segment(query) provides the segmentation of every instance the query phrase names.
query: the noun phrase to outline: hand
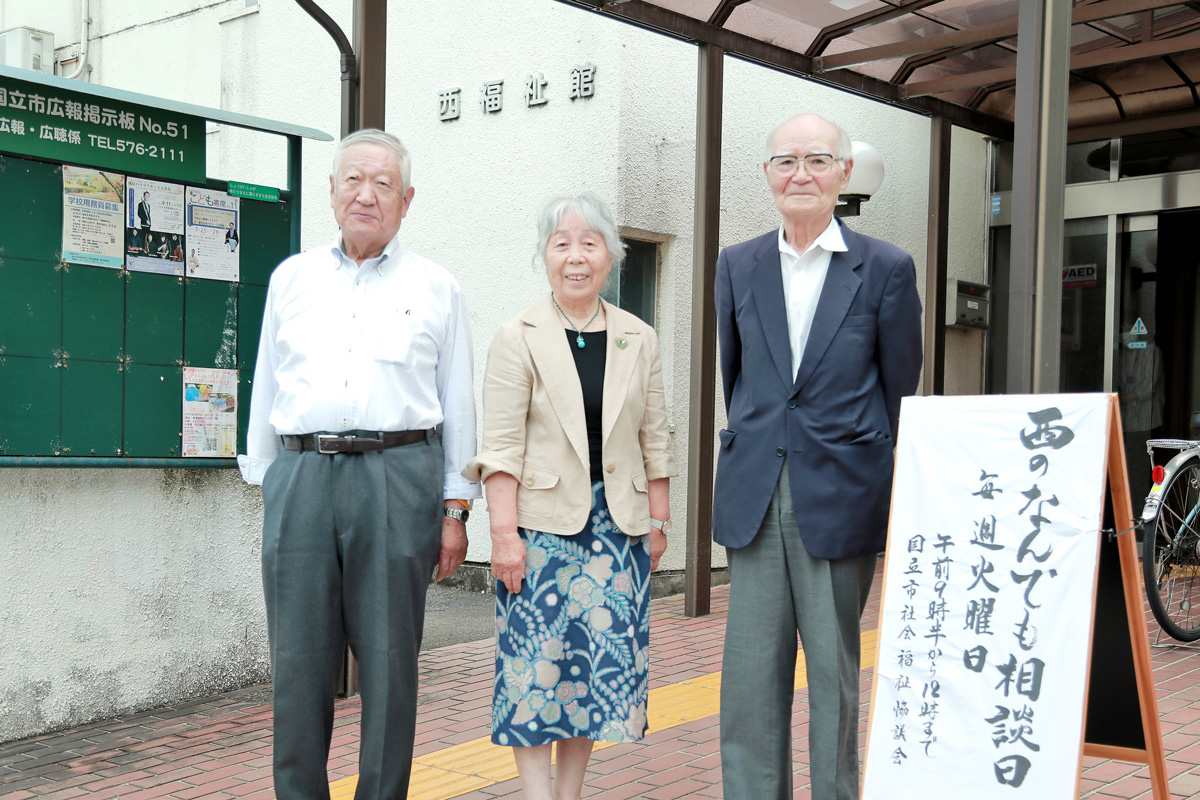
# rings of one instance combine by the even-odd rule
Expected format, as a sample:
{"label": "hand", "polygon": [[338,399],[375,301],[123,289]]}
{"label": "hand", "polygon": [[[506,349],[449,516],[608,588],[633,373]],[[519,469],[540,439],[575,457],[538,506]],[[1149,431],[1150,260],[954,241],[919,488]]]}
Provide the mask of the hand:
{"label": "hand", "polygon": [[650,563],[651,571],[656,570],[662,556],[665,552],[668,546],[668,542],[667,538],[659,528],[651,528],[649,536]]}
{"label": "hand", "polygon": [[492,571],[496,579],[503,582],[510,593],[518,594],[521,590],[522,582],[526,574],[526,545],[519,535],[514,533],[503,535],[493,534],[491,559]]}
{"label": "hand", "polygon": [[441,545],[438,561],[438,569],[435,580],[440,581],[454,573],[464,561],[467,553],[468,542],[465,527],[461,522],[449,517],[443,517]]}

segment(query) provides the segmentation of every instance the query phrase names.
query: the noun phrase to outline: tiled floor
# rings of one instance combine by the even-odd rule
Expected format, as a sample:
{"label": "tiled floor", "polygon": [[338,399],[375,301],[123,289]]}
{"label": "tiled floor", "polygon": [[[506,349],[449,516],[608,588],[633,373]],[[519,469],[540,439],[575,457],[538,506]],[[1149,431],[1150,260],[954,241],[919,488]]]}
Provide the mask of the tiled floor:
{"label": "tiled floor", "polygon": [[[258,687],[0,746],[0,796],[12,800],[32,797],[149,800],[153,798],[271,798],[269,689]],[[720,671],[728,589],[714,590],[712,615],[694,619],[684,617],[682,596],[652,602],[652,732],[641,744],[598,748],[592,760],[584,797],[611,800],[722,797],[713,673]],[[508,751],[488,745],[493,643],[482,641],[430,650],[421,657],[421,690],[412,797],[422,800],[517,798],[520,794]],[[1200,649],[1152,649],[1172,800],[1200,797]],[[1082,782],[1083,798],[1150,798],[1146,767],[1086,757]],[[359,700],[339,701],[329,766],[333,797],[351,797],[356,778]],[[795,711],[795,797],[807,799],[806,690],[798,690]],[[869,633],[877,625],[879,578],[862,626]],[[862,672],[862,724],[865,731],[872,670]],[[1150,619],[1151,639],[1158,630]]]}

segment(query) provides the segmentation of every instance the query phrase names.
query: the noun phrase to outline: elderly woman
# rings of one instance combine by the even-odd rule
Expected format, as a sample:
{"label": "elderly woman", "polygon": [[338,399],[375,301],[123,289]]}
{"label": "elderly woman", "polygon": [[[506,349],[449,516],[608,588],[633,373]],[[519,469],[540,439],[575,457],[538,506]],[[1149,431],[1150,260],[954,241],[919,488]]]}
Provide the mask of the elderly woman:
{"label": "elderly woman", "polygon": [[[666,422],[658,342],[652,327],[599,298],[614,263],[625,253],[610,211],[600,198],[589,192],[550,201],[539,211],[537,259],[544,263],[551,293],[500,328],[491,344],[483,387],[484,419],[483,446],[463,474],[485,483],[492,540],[492,570],[497,579],[497,650],[492,742],[512,747],[527,799],[579,799],[593,741],[627,742],[640,740],[646,731],[650,575],[666,548],[669,525],[669,478],[676,473]],[[551,786],[551,745],[557,741],[556,795]]]}

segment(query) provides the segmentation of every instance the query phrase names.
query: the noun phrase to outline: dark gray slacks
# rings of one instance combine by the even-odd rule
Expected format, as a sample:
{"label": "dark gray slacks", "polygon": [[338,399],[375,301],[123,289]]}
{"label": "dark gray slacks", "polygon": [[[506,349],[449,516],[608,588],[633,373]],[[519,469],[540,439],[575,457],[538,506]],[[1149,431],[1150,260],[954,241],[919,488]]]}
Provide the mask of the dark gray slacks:
{"label": "dark gray slacks", "polygon": [[423,630],[426,591],[440,551],[444,463],[441,442],[437,439],[372,453],[327,455],[284,451],[269,469],[264,481],[263,579],[267,610],[274,691],[274,787],[279,800],[329,799],[327,761],[332,731],[335,688],[344,640],[348,641],[358,661],[362,702],[359,782],[356,800],[403,799],[407,794],[415,729],[419,648]]}
{"label": "dark gray slacks", "polygon": [[731,586],[723,661],[720,726],[724,797],[728,800],[788,800],[793,797],[791,730],[798,631],[805,651],[809,710],[808,735],[812,800],[855,800],[859,796],[857,735],[859,719],[860,620],[873,580],[876,556],[834,560],[814,559],[803,546],[792,503],[786,464],[756,539],[744,548],[727,550]]}

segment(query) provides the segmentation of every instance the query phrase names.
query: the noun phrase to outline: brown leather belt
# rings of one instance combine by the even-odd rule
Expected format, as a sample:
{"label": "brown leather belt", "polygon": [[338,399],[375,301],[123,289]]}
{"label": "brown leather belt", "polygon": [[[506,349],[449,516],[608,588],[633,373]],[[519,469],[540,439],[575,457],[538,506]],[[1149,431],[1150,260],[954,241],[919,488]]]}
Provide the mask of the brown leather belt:
{"label": "brown leather belt", "polygon": [[324,454],[355,453],[378,451],[428,440],[437,435],[436,429],[425,430],[390,432],[359,432],[343,434],[320,434],[286,435],[281,436],[284,448],[294,451],[314,451]]}

